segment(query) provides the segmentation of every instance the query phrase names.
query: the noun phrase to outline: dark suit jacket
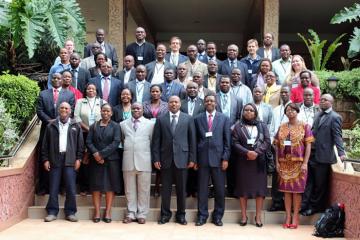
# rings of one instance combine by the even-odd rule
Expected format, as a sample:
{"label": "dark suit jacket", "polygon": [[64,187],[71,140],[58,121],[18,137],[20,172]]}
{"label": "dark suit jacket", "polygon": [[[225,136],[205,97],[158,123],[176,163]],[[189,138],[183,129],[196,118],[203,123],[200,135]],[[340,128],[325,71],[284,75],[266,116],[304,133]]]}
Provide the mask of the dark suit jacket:
{"label": "dark suit jacket", "polygon": [[345,154],[343,145],[342,136],[342,117],[333,110],[328,113],[320,120],[322,112],[316,114],[314,122],[312,129],[313,134],[316,139],[312,147],[315,151],[315,159],[311,157],[311,160],[319,163],[330,164],[336,163],[336,158],[334,150],[334,145],[336,146],[339,157]]}
{"label": "dark suit jacket", "polygon": [[121,103],[113,107],[113,114],[111,118],[114,121],[118,123],[123,122],[121,121],[126,120],[123,117],[123,107]]}
{"label": "dark suit jacket", "polygon": [[[272,47],[272,58],[271,60],[272,62],[276,60],[281,58],[279,49],[274,47]],[[260,47],[257,51],[257,54],[262,58],[264,58],[264,47]]]}
{"label": "dark suit jacket", "polygon": [[[113,68],[115,69],[118,68],[118,58],[116,50],[111,44],[105,42],[104,44],[105,48],[105,53],[107,57],[111,59]],[[88,44],[84,49],[84,58],[88,57],[92,55],[93,55],[91,49],[92,44]]]}
{"label": "dark suit jacket", "polygon": [[[142,81],[144,81],[144,85],[143,94],[142,103],[146,101],[150,101],[151,100],[151,96],[150,91],[151,84],[145,80]],[[127,86],[130,90],[132,94],[133,98],[132,97],[132,102],[138,102],[137,96],[136,85],[136,81],[137,80],[128,82]]]}
{"label": "dark suit jacket", "polygon": [[[119,101],[119,97],[121,92],[123,88],[123,86],[119,79],[112,77],[111,76],[111,81],[109,99],[108,103],[112,106],[114,106],[118,105]],[[91,78],[89,81],[89,83],[94,83],[96,86],[97,91],[97,95],[101,98],[103,98],[102,90],[101,85],[101,76],[96,76],[98,77]]]}
{"label": "dark suit jacket", "polygon": [[221,161],[224,160],[228,161],[230,157],[231,147],[230,139],[231,139],[230,121],[228,117],[221,113],[217,111],[213,119],[212,132],[212,137],[207,137],[205,136],[208,131],[208,120],[205,111],[195,118],[195,123],[197,139],[197,160],[200,167],[221,167]]}
{"label": "dark suit jacket", "polygon": [[174,96],[175,95],[181,98],[182,99],[185,95],[185,90],[183,85],[179,83],[177,83],[173,81],[171,89],[169,94],[167,94],[165,83],[160,84],[161,88],[162,88],[162,92],[161,99],[163,101],[168,102],[170,96]]}
{"label": "dark suit jacket", "polygon": [[[147,73],[146,80],[151,83],[151,81],[154,75],[156,63],[156,61],[153,61],[145,65],[146,67]],[[176,73],[176,66],[172,64],[169,62],[165,61],[164,66],[164,70],[168,68],[171,68],[175,70]]]}
{"label": "dark suit jacket", "polygon": [[106,126],[104,131],[101,131],[99,122],[94,123],[90,128],[86,141],[87,147],[91,154],[98,152],[104,160],[109,161],[119,160],[121,157],[118,150],[121,138],[121,132],[120,125],[114,121],[110,121],[110,123]]}
{"label": "dark suit jacket", "polygon": [[[222,75],[218,73],[216,75],[216,92],[218,92],[220,90],[219,83]],[[209,74],[208,74],[206,75],[205,75],[203,79],[204,79],[203,86],[206,88],[208,88],[208,82]]]}
{"label": "dark suit jacket", "polygon": [[[118,71],[115,75],[115,77],[119,79],[124,87],[125,85],[124,81],[125,73],[126,73],[124,69],[120,71]],[[132,81],[136,79],[136,69],[134,68],[129,71],[131,71],[130,73],[129,80],[128,84],[131,80]]]}
{"label": "dark suit jacket", "polygon": [[[86,94],[86,89],[85,89],[88,82],[91,77],[90,78],[90,73],[89,71],[85,69],[80,67],[78,70],[78,76],[77,89],[83,93],[85,96]],[[74,76],[73,77],[73,81],[75,81]],[[71,70],[73,68],[70,68],[70,72]]]}
{"label": "dark suit jacket", "polygon": [[[231,126],[235,124],[237,120],[238,120],[242,117],[241,116],[243,105],[242,100],[239,98],[230,93],[231,99],[230,119]],[[216,109],[217,111],[222,112],[221,106],[222,108],[220,92],[216,94],[216,100],[217,104]]]}
{"label": "dark suit jacket", "polygon": [[[185,62],[188,60],[188,57],[182,54],[179,54],[178,64]],[[166,61],[170,63],[170,59],[171,53],[166,53],[165,58]]]}
{"label": "dark suit jacket", "polygon": [[161,169],[167,169],[171,167],[172,162],[174,162],[175,166],[180,169],[186,169],[188,162],[196,162],[196,138],[195,127],[194,122],[192,117],[187,114],[180,112],[174,136],[171,131],[170,112],[161,117],[157,119],[154,129],[152,140],[152,161],[161,163]]}
{"label": "dark suit jacket", "polygon": [[156,58],[155,49],[154,45],[148,42],[145,42],[144,44],[143,61],[139,61],[137,58],[136,53],[138,45],[136,42],[133,42],[126,47],[126,55],[131,55],[134,57],[135,61],[135,66],[137,66],[140,64],[146,65],[146,64],[151,62],[155,60]]}
{"label": "dark suit jacket", "polygon": [[[219,67],[222,61],[217,58],[216,59],[217,64]],[[206,57],[203,63],[208,64],[209,60],[208,57]]]}
{"label": "dark suit jacket", "polygon": [[[192,117],[196,117],[199,114],[204,112],[205,110],[203,103],[203,100],[197,97],[195,101],[195,105],[193,111]],[[188,106],[188,99],[187,97],[181,101],[181,106],[180,111],[185,112],[183,113],[189,114],[188,111],[189,111]]]}
{"label": "dark suit jacket", "polygon": [[[250,81],[249,78],[248,70],[247,65],[239,60],[237,60],[237,68],[239,68],[241,72],[241,79],[242,83],[248,85],[246,84]],[[226,60],[222,61],[222,62],[219,66],[218,73],[220,73],[222,75],[226,75],[231,76],[231,72],[232,70],[229,64],[229,62],[227,58]]]}

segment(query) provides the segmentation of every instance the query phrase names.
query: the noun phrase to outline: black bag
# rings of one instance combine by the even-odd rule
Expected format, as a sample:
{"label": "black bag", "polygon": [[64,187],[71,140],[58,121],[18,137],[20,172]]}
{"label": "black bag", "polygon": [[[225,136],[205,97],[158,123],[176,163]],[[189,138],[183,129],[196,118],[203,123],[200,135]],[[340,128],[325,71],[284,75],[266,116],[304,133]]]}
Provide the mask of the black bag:
{"label": "black bag", "polygon": [[319,237],[327,238],[338,237],[344,237],[344,226],[345,218],[344,205],[339,203],[336,203],[329,208],[322,214],[320,218],[315,224],[315,231],[313,235]]}
{"label": "black bag", "polygon": [[271,174],[275,172],[275,162],[274,158],[275,154],[275,150],[273,146],[271,145],[267,150],[265,153],[265,157],[266,167],[267,174]]}

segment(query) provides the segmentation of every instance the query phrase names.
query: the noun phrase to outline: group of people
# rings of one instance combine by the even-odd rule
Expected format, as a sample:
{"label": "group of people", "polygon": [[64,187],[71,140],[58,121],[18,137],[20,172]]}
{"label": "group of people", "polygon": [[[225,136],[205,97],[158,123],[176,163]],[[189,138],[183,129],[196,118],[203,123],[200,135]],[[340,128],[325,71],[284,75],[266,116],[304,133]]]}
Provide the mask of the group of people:
{"label": "group of people", "polygon": [[[76,222],[76,180],[77,176],[81,195],[92,194],[94,209],[93,221],[110,223],[112,202],[116,193],[125,194],[127,201],[127,214],[123,220],[125,224],[136,222],[144,224],[149,211],[152,170],[157,173],[154,195],[161,195],[161,213],[158,224],[166,224],[171,218],[170,202],[173,182],[176,187],[177,209],[175,218],[177,223],[186,225],[186,197],[196,197],[198,201],[198,212],[196,226],[204,225],[209,217],[208,198],[213,195],[215,203],[210,220],[217,226],[221,226],[225,208],[225,196],[240,198],[241,217],[240,226],[248,225],[247,199],[256,198],[256,214],[253,222],[258,228],[263,226],[261,219],[264,199],[267,194],[268,159],[274,156],[276,169],[272,174],[272,205],[269,211],[286,210],[286,217],[283,228],[297,228],[299,221],[299,213],[308,216],[325,209],[328,179],[331,165],[336,161],[334,145],[339,157],[343,160],[345,155],[342,142],[342,118],[332,109],[333,97],[328,94],[320,94],[319,81],[314,73],[307,69],[301,55],[291,55],[290,47],[284,43],[279,49],[272,46],[273,35],[269,33],[264,35],[263,46],[259,48],[256,38],[247,42],[248,55],[239,61],[239,48],[234,43],[227,47],[227,59],[220,61],[216,56],[216,44],[200,39],[197,44],[188,46],[186,50],[187,56],[180,54],[181,38],[175,37],[170,38],[170,53],[165,44],[160,43],[156,46],[145,41],[146,33],[140,26],[135,32],[136,42],[127,45],[122,70],[118,66],[116,50],[104,40],[105,33],[103,29],[97,29],[95,43],[86,46],[84,60],[75,52],[73,43],[68,40],[49,73],[48,88],[39,94],[37,113],[42,122],[40,138],[41,151],[38,194],[49,192],[46,222],[56,220],[59,210],[58,195],[64,186],[66,191],[65,214],[67,220]],[[106,203],[104,216],[100,213],[101,197],[104,192]]]}

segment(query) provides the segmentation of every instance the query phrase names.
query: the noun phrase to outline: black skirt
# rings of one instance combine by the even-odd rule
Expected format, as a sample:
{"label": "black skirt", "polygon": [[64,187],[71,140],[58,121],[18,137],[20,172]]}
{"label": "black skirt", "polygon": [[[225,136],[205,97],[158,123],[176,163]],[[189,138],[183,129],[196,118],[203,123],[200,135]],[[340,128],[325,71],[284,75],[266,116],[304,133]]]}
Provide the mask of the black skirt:
{"label": "black skirt", "polygon": [[90,164],[90,184],[89,189],[90,191],[113,192],[121,192],[120,160],[108,161],[105,160],[104,164],[99,164],[93,159],[91,159]]}

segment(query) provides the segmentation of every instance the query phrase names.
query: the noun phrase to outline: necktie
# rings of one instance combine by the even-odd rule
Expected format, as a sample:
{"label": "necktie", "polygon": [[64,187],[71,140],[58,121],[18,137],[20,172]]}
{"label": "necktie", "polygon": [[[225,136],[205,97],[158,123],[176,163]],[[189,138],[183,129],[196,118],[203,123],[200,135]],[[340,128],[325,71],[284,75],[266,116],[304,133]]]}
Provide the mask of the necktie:
{"label": "necktie", "polygon": [[108,102],[110,88],[109,90],[109,79],[110,78],[106,77],[104,79],[103,95],[103,100],[107,101]]}
{"label": "necktie", "polygon": [[71,72],[73,76],[72,80],[73,78],[73,80],[71,84],[74,88],[77,88],[77,84],[78,80],[77,82],[78,76],[78,74],[76,69],[71,69]]}
{"label": "necktie", "polygon": [[211,132],[212,131],[212,127],[213,123],[212,114],[209,114],[208,117],[208,131]]}
{"label": "necktie", "polygon": [[230,65],[231,69],[235,68],[234,67],[234,62],[235,61],[231,60]]}
{"label": "necktie", "polygon": [[223,94],[223,101],[224,99],[223,103],[224,109],[227,105],[228,99],[228,97],[226,93],[224,96]]}
{"label": "necktie", "polygon": [[174,135],[176,128],[177,123],[176,118],[177,117],[174,113],[172,116],[171,127],[172,134]]}
{"label": "necktie", "polygon": [[138,125],[139,121],[140,120],[136,119],[134,121],[133,127],[136,132],[139,126]]}
{"label": "necktie", "polygon": [[53,92],[53,97],[54,103],[56,106],[58,99],[58,93],[59,95],[58,89],[54,89]]}

